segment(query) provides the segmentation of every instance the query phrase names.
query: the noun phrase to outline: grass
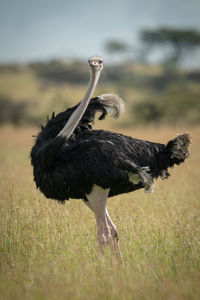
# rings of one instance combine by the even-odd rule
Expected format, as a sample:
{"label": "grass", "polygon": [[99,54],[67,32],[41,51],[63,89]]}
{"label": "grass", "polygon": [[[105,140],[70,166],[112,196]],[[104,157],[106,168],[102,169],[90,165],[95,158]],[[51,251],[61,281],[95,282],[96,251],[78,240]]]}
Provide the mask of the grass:
{"label": "grass", "polygon": [[[96,227],[93,215],[81,201],[71,200],[64,205],[59,204],[55,201],[47,200],[35,187],[32,176],[32,170],[28,157],[33,140],[31,136],[38,131],[34,128],[15,128],[6,126],[0,129],[1,142],[0,157],[0,206],[0,299],[39,299],[43,300],[64,299],[118,299],[122,300],[143,299],[199,299],[200,289],[200,191],[199,183],[200,173],[199,167],[200,127],[192,128],[193,143],[191,149],[191,155],[187,162],[171,171],[171,177],[166,181],[156,181],[154,194],[146,194],[142,191],[122,195],[108,200],[108,209],[112,218],[118,229],[124,261],[124,269],[112,256],[108,250],[103,259],[98,256],[96,237]],[[169,128],[145,128],[127,132],[127,134],[140,138],[161,142],[165,142],[185,129]]]}

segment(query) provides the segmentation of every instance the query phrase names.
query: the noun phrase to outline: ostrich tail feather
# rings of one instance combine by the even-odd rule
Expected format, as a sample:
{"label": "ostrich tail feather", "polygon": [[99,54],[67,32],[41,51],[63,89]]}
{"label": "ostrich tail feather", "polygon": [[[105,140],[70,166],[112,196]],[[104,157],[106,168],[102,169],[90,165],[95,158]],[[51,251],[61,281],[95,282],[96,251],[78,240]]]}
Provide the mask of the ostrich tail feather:
{"label": "ostrich tail feather", "polygon": [[189,155],[189,149],[191,142],[191,137],[188,133],[184,133],[186,134],[179,135],[175,138],[172,140],[170,140],[166,146],[166,150],[170,153],[170,159],[173,163],[178,164],[182,163]]}

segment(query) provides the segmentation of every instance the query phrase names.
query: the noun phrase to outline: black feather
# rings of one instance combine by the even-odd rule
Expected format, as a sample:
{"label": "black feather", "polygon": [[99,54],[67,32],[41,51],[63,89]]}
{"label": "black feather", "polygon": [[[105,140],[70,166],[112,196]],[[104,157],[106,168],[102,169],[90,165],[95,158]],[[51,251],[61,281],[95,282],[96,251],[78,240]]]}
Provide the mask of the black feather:
{"label": "black feather", "polygon": [[[104,119],[107,114],[105,107],[96,97],[92,99],[80,122],[67,142],[64,138],[58,138],[57,136],[78,106],[77,105],[57,115],[52,114],[52,118],[48,120],[46,126],[42,128],[31,151],[31,160],[34,171],[34,179],[38,188],[43,192],[46,197],[56,199],[62,202],[70,198],[81,198],[86,199],[86,195],[90,193],[94,184],[98,185],[105,189],[110,188],[109,196],[125,193],[146,187],[147,182],[150,187],[154,179],[160,176],[165,179],[169,176],[168,167],[172,167],[175,164],[179,164],[185,160],[189,154],[190,137],[186,134],[178,136],[166,145],[137,139],[113,132],[101,130],[93,130],[92,127],[97,110],[101,113],[99,120]],[[137,174],[141,180],[138,183],[130,182],[129,173]],[[147,181],[145,184],[145,177]]]}

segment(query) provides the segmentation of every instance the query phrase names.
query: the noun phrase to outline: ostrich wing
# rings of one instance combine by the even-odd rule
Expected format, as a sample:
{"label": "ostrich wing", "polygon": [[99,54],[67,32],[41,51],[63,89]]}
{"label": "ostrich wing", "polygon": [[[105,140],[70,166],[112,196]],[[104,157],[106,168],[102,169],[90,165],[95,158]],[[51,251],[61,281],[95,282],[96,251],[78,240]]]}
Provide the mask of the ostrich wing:
{"label": "ostrich wing", "polygon": [[[82,132],[77,136],[76,140],[72,141],[64,146],[63,147],[60,153],[60,158],[62,162],[66,167],[66,171],[69,175],[69,167],[72,174],[72,168],[77,171],[75,181],[85,181],[85,187],[89,181],[104,188],[109,188],[121,185],[121,183],[132,186],[140,183],[140,187],[145,187],[145,191],[151,191],[153,182],[152,178],[148,172],[150,168],[149,165],[148,157],[146,157],[146,165],[144,165],[145,161],[143,158],[143,163],[139,163],[139,158],[137,155],[139,141],[119,134],[101,130],[96,130],[92,131],[88,131]],[[132,179],[131,174],[134,174],[136,178]],[[77,173],[81,177],[77,180]]]}

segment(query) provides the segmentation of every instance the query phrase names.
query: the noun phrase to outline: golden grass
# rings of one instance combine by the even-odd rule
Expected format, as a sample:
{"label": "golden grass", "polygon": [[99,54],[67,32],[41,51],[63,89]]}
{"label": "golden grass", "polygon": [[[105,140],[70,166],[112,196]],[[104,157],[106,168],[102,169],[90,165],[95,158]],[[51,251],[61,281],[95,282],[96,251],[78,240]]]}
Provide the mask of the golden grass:
{"label": "golden grass", "polygon": [[[200,291],[200,187],[199,183],[200,175],[199,167],[200,163],[200,128],[191,129],[193,140],[190,157],[186,163],[173,169],[170,178],[166,181],[157,180],[154,194],[144,194],[143,190],[109,199],[108,204],[108,210],[119,231],[121,248],[124,260],[124,269],[115,259],[111,259],[109,250],[102,259],[97,256],[96,227],[93,215],[81,201],[72,200],[61,206],[55,201],[47,200],[35,187],[32,176],[32,170],[28,157],[33,140],[31,136],[38,131],[34,128],[17,129],[10,127],[2,127],[0,131],[1,148],[0,153],[0,197],[1,204],[0,221],[0,269],[0,299],[49,299],[131,299],[199,299]],[[168,128],[144,128],[130,131],[126,133],[139,138],[164,142],[186,129]]]}

